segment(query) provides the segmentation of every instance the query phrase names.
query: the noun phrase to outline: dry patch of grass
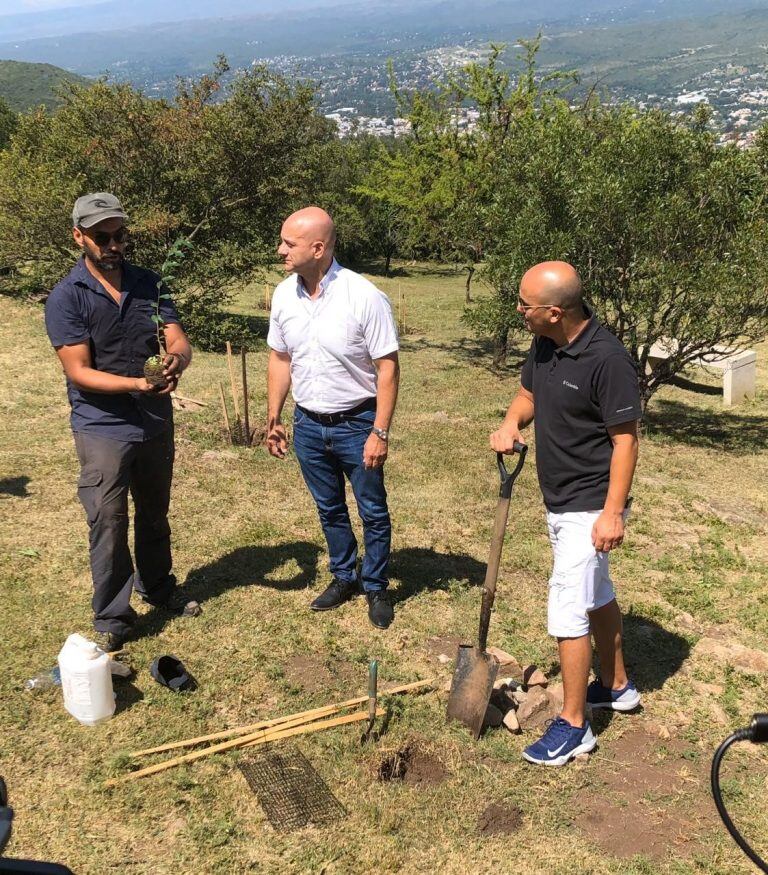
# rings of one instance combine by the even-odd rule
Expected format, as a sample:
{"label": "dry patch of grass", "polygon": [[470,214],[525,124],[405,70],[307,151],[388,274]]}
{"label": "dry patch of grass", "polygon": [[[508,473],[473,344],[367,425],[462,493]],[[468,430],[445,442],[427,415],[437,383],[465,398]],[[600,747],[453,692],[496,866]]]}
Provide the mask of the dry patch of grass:
{"label": "dry patch of grass", "polygon": [[[223,355],[198,354],[180,389],[211,406],[177,415],[178,455],[172,513],[177,574],[205,609],[199,620],[169,622],[144,608],[131,652],[136,678],[117,685],[119,714],[93,730],[80,727],[64,712],[56,690],[33,696],[22,691],[23,680],[51,664],[68,633],[90,627],[86,526],[74,491],[77,469],[61,372],[44,335],[41,309],[0,298],[0,470],[2,647],[0,769],[8,781],[17,817],[10,854],[65,861],[77,873],[298,872],[356,873],[364,870],[457,873],[510,870],[512,831],[517,869],[527,872],[750,872],[749,867],[714,818],[705,775],[710,755],[723,736],[766,705],[767,679],[693,650],[700,636],[716,633],[748,648],[768,650],[765,483],[768,479],[768,357],[759,350],[759,396],[744,406],[724,412],[717,397],[668,387],[653,403],[642,448],[630,535],[613,562],[626,622],[628,658],[644,694],[643,714],[596,720],[600,750],[586,765],[545,772],[522,763],[519,750],[530,740],[493,730],[476,743],[444,719],[445,693],[394,700],[387,730],[375,744],[360,748],[358,727],[308,737],[299,745],[350,815],[329,827],[275,835],[229,754],[105,792],[103,778],[127,771],[125,751],[340,700],[365,691],[368,659],[378,658],[381,683],[450,674],[438,658],[447,643],[474,639],[498,480],[486,440],[516,387],[518,356],[506,372],[496,375],[459,322],[463,301],[463,276],[408,267],[400,277],[376,281],[396,301],[405,294],[410,332],[404,337],[402,391],[387,474],[395,529],[392,568],[396,624],[384,634],[369,626],[362,599],[319,617],[306,606],[327,581],[325,543],[294,458],[280,465],[261,448],[226,448],[218,419],[217,381],[229,381]],[[527,465],[514,498],[489,641],[519,658],[557,672],[557,650],[545,632],[545,593],[550,557],[533,463]],[[725,769],[725,787],[735,818],[758,847],[768,833],[765,751],[734,750]],[[595,805],[611,806],[617,819],[611,830],[639,820],[684,824],[663,840],[609,848],[589,817]],[[148,664],[162,652],[182,657],[201,685],[191,696],[175,697],[149,679]],[[428,758],[422,772],[440,769],[440,780],[375,780],[383,759],[406,750]],[[253,422],[263,419],[265,350],[250,354]],[[632,776],[644,768],[650,777],[673,761],[676,783],[664,789],[638,786]],[[256,312],[262,288],[238,299],[239,313]]]}

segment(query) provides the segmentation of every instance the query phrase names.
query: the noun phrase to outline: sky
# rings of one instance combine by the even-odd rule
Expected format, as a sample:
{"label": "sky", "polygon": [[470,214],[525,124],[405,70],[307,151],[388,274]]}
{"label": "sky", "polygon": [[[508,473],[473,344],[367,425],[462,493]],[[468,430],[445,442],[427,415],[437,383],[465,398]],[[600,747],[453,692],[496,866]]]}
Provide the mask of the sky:
{"label": "sky", "polygon": [[95,3],[102,2],[102,0],[20,0],[0,0],[0,15],[14,14],[27,11],[32,12],[63,8],[78,5],[91,5]]}

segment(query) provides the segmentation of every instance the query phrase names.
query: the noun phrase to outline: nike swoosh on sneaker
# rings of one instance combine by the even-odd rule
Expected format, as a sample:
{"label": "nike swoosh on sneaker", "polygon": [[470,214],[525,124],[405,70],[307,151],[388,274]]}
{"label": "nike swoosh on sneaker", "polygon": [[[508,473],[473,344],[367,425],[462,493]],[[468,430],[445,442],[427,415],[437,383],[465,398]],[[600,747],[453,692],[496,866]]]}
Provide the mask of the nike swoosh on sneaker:
{"label": "nike swoosh on sneaker", "polygon": [[563,750],[567,743],[567,741],[560,746],[556,750],[551,750],[547,749],[547,754],[551,757],[555,756]]}

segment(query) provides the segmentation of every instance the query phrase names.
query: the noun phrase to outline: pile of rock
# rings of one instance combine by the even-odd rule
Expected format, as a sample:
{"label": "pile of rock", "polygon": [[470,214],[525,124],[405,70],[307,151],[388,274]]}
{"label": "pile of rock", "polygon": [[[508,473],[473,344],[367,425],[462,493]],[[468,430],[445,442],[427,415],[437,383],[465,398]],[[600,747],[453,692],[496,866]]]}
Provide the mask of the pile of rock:
{"label": "pile of rock", "polygon": [[535,665],[522,666],[514,657],[498,648],[491,647],[487,650],[499,661],[501,678],[496,680],[484,724],[490,727],[503,726],[513,733],[519,733],[526,730],[537,730],[548,720],[552,719],[558,715],[563,706],[562,685],[558,684],[550,687],[548,677]]}
{"label": "pile of rock", "polygon": [[[563,705],[563,689],[561,683],[550,685],[548,677],[535,665],[522,665],[512,656],[499,648],[489,646],[486,651],[499,661],[499,677],[496,681],[484,720],[484,727],[504,727],[514,733],[539,730],[547,721],[553,719],[561,712]],[[453,662],[452,658],[442,652],[437,658],[441,664],[446,665]],[[450,693],[452,681],[447,678],[444,689],[446,693]]]}

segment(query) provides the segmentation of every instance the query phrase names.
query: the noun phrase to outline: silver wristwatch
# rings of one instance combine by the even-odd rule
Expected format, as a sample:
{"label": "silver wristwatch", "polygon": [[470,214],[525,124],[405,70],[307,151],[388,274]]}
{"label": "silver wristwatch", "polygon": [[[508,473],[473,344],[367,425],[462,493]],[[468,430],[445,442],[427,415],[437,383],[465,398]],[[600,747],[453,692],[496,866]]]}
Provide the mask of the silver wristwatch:
{"label": "silver wristwatch", "polygon": [[388,430],[380,428],[373,426],[372,428],[372,432],[379,437],[382,441],[388,441],[389,437],[389,433]]}

